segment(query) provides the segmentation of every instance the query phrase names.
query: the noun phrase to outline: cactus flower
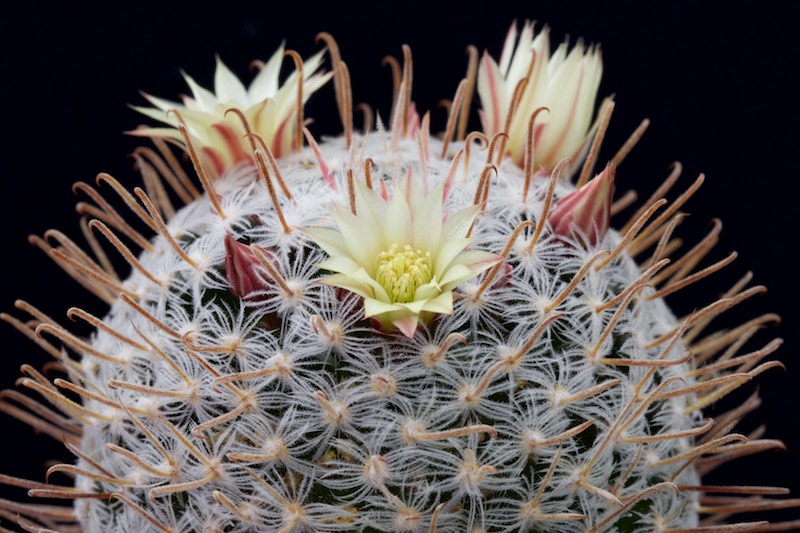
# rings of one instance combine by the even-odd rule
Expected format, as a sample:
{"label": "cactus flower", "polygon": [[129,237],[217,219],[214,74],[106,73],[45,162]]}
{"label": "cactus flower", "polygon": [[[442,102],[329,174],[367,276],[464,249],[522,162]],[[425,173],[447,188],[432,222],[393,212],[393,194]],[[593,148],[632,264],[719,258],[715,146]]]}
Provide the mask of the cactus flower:
{"label": "cactus flower", "polygon": [[[594,46],[586,47],[580,40],[569,52],[567,43],[562,43],[551,55],[548,28],[544,27],[538,34],[534,34],[533,23],[525,22],[517,40],[516,24],[511,26],[498,64],[488,53],[484,53],[478,74],[478,92],[481,103],[480,115],[484,134],[490,136],[504,131],[509,137],[506,149],[517,164],[522,167],[527,137],[528,123],[532,113],[541,108],[546,108],[548,112],[537,115],[534,139],[534,168],[550,172],[558,161],[568,158],[576,165],[586,146],[602,71],[602,62],[599,48]],[[514,98],[519,85],[522,91]]]}
{"label": "cactus flower", "polygon": [[[247,131],[240,118],[229,113],[230,108],[239,110],[247,121],[249,129],[267,142],[277,158],[301,147],[297,145],[297,126],[296,122],[298,85],[301,74],[294,70],[281,85],[278,78],[286,53],[283,44],[261,68],[248,88],[218,57],[214,81],[214,92],[205,89],[187,74],[183,75],[193,95],[183,97],[183,104],[162,99],[148,94],[143,95],[154,107],[132,106],[136,111],[168,125],[168,127],[144,127],[130,132],[137,136],[170,138],[184,143],[183,135],[177,130],[180,120],[184,122],[192,141],[197,144],[208,168],[219,175],[232,166],[250,159],[250,140],[246,136]],[[302,69],[302,99],[303,103],[330,78],[330,74],[319,74],[324,52],[319,52],[304,62]]]}
{"label": "cactus flower", "polygon": [[557,202],[548,219],[554,233],[583,241],[590,246],[596,245],[605,235],[609,228],[611,207],[613,196],[615,168],[611,163],[598,175],[580,188],[572,192]]}
{"label": "cactus flower", "polygon": [[386,329],[395,328],[412,338],[420,320],[426,321],[435,314],[450,314],[453,308],[453,289],[463,282],[478,275],[501,260],[499,255],[478,250],[465,251],[471,240],[467,235],[478,212],[477,205],[462,209],[445,218],[443,206],[444,195],[442,186],[425,196],[412,178],[395,188],[392,199],[388,201],[362,183],[355,182],[355,213],[344,209],[334,209],[331,214],[339,227],[338,231],[328,228],[310,228],[306,230],[312,239],[330,255],[319,267],[336,273],[325,278],[324,283],[349,290],[363,297],[365,317],[375,319]]}

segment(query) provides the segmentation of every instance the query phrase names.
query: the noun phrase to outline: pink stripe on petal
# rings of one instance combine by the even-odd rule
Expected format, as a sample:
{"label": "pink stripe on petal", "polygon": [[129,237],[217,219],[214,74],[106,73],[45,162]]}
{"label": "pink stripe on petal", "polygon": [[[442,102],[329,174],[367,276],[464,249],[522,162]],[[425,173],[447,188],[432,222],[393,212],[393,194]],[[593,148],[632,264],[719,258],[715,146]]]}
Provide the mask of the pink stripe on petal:
{"label": "pink stripe on petal", "polygon": [[500,130],[499,105],[499,99],[498,94],[497,81],[495,77],[491,58],[487,53],[484,53],[483,58],[484,70],[487,77],[490,94],[489,100],[491,104],[491,119],[490,130],[487,132],[490,136]]}
{"label": "pink stripe on petal", "polygon": [[304,134],[311,148],[314,153],[321,171],[325,180],[331,188],[332,190],[336,190],[337,186],[335,181],[331,174],[328,166],[315,139],[313,137],[307,128],[303,128]]}
{"label": "pink stripe on petal", "polygon": [[243,149],[241,141],[241,137],[232,126],[223,122],[220,122],[210,125],[222,138],[227,148],[232,160],[232,164],[249,158],[249,156]]}
{"label": "pink stripe on petal", "polygon": [[221,156],[218,151],[213,148],[207,146],[203,146],[200,150],[205,160],[212,165],[212,168],[216,176],[220,176],[224,171],[226,167],[224,160]]}

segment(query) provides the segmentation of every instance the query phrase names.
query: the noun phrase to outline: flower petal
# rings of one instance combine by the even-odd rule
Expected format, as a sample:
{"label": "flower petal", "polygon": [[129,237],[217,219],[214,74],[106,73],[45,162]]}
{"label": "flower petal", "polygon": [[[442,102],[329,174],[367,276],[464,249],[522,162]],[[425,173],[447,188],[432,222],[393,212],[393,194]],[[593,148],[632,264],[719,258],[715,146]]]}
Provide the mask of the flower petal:
{"label": "flower petal", "polygon": [[443,184],[422,200],[419,204],[413,205],[412,210],[412,245],[416,248],[425,251],[437,250],[440,246],[442,231],[443,205]]}
{"label": "flower petal", "polygon": [[480,63],[477,80],[477,91],[482,104],[485,118],[484,129],[487,134],[492,135],[501,129],[508,106],[506,94],[506,82],[497,64],[488,54],[484,53]]}
{"label": "flower petal", "polygon": [[395,312],[402,309],[397,305],[379,301],[373,298],[365,297],[364,304],[365,317],[368,318],[387,313]]}
{"label": "flower petal", "polygon": [[395,304],[411,314],[417,315],[422,311],[425,304],[428,300],[422,300],[420,301],[416,301],[400,303]]}
{"label": "flower petal", "polygon": [[410,315],[393,321],[392,324],[402,333],[409,338],[413,338],[415,332],[419,321],[419,317],[414,315]]}
{"label": "flower petal", "polygon": [[375,262],[378,255],[384,247],[383,241],[375,232],[381,228],[372,228],[362,224],[358,218],[348,211],[340,210],[335,210],[331,214],[341,231],[341,237],[344,241],[348,250],[347,255],[355,260],[358,264],[367,269],[370,274],[374,274]]}
{"label": "flower petal", "polygon": [[234,75],[221,59],[217,56],[214,82],[214,86],[217,99],[220,103],[225,104],[229,103],[234,105],[243,106],[249,106],[249,100],[247,90],[238,77]]}
{"label": "flower petal", "polygon": [[279,85],[279,80],[280,68],[283,61],[285,45],[285,40],[273,54],[260,70],[252,82],[248,91],[248,97],[250,102],[259,102],[271,97],[277,92]]}
{"label": "flower petal", "polygon": [[441,247],[437,254],[433,258],[434,277],[441,280],[444,273],[450,266],[456,258],[470,243],[470,239],[461,238],[463,239],[455,239],[446,241]]}
{"label": "flower petal", "polygon": [[426,300],[437,297],[441,292],[441,287],[435,277],[430,282],[420,286],[416,289],[414,296],[414,301],[422,300]]}
{"label": "flower petal", "polygon": [[475,276],[475,274],[472,269],[462,264],[454,264],[444,274],[440,282],[443,290],[450,290],[462,282]]}
{"label": "flower petal", "polygon": [[158,109],[166,112],[171,109],[181,109],[184,107],[182,104],[150,95],[146,93],[142,93],[145,98],[153,105]]}
{"label": "flower petal", "polygon": [[210,91],[201,86],[190,76],[184,72],[181,72],[192,93],[193,98],[201,109],[205,111],[212,111],[216,108],[218,101],[215,95]]}
{"label": "flower petal", "polygon": [[440,283],[443,290],[451,290],[462,282],[476,276],[504,259],[501,255],[480,251],[474,250],[466,252],[459,256],[454,264],[448,269]]}
{"label": "flower petal", "polygon": [[464,264],[474,271],[476,275],[504,260],[504,257],[501,255],[479,250],[471,250],[463,253],[455,260],[459,263]]}
{"label": "flower petal", "polygon": [[354,181],[357,217],[365,219],[363,223],[376,228],[380,226],[386,211],[385,203],[379,194],[369,188],[363,183],[359,181]]}
{"label": "flower petal", "polygon": [[183,138],[179,131],[172,128],[149,128],[145,127],[134,130],[125,133],[133,136],[157,138],[169,138],[179,140],[183,140]]}
{"label": "flower petal", "polygon": [[452,291],[447,290],[435,298],[427,300],[424,305],[422,310],[425,312],[429,312],[441,314],[449,314],[453,312],[453,296]]}
{"label": "flower petal", "polygon": [[308,227],[301,230],[308,236],[330,256],[332,257],[349,255],[347,248],[342,241],[342,237],[341,232],[331,228],[323,227]]}
{"label": "flower petal", "polygon": [[480,208],[477,206],[471,206],[450,214],[444,222],[442,230],[442,239],[456,239],[465,238],[468,234],[474,220],[478,213]]}
{"label": "flower petal", "polygon": [[327,270],[347,275],[351,275],[358,271],[361,267],[354,261],[350,258],[345,256],[332,256],[317,265],[319,269]]}
{"label": "flower petal", "polygon": [[333,274],[321,280],[322,284],[343,288],[367,299],[372,299],[373,293],[372,287],[368,284],[349,276],[342,274]]}
{"label": "flower petal", "polygon": [[412,226],[411,213],[407,201],[400,190],[396,187],[391,201],[388,206],[383,225],[383,239],[386,247],[394,243],[402,246],[411,242]]}
{"label": "flower petal", "polygon": [[374,298],[385,303],[391,303],[391,299],[385,289],[362,268],[361,268],[352,275],[353,278],[370,286],[373,291]]}
{"label": "flower petal", "polygon": [[172,124],[172,123],[165,110],[136,106],[129,106],[134,110],[148,117],[163,123]]}

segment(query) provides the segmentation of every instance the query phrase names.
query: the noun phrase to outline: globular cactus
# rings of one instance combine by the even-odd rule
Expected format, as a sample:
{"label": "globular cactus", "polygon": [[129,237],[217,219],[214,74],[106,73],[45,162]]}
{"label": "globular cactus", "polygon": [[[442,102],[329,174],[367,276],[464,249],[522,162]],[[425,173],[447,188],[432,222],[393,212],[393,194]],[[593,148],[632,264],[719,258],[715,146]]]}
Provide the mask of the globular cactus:
{"label": "globular cactus", "polygon": [[[0,507],[30,531],[494,532],[499,531],[766,531],[764,521],[717,525],[734,514],[795,505],[797,501],[772,499],[781,488],[704,486],[700,476],[728,460],[782,444],[732,432],[756,399],[711,420],[703,418],[703,409],[778,362],[762,362],[781,342],[742,354],[742,346],[772,315],[708,334],[714,318],[761,291],[744,278],[718,300],[676,319],[663,299],[728,265],[736,255],[700,268],[720,228],[684,253],[674,255],[681,207],[702,182],[702,176],[672,201],[663,199],[680,174],[680,166],[618,232],[610,228],[610,218],[626,206],[626,197],[612,203],[615,173],[646,125],[590,180],[614,102],[606,99],[592,121],[601,66],[598,50],[562,46],[551,55],[547,36],[526,23],[518,39],[513,31],[499,63],[473,52],[467,76],[457,90],[443,136],[431,137],[428,114],[420,118],[411,101],[411,52],[396,63],[395,100],[389,121],[354,133],[348,72],[330,35],[322,34],[332,59],[332,74],[317,74],[322,56],[304,62],[292,51],[296,72],[279,85],[280,49],[248,90],[219,62],[214,94],[188,79],[194,96],[180,105],[147,96],[157,109],[139,108],[170,127],[138,130],[158,146],[135,153],[146,185],[130,192],[108,175],[98,177],[155,236],[147,238],[90,184],[75,186],[94,202],[82,208],[93,219],[84,226],[93,257],[59,232],[37,241],[67,273],[111,306],[103,320],[75,307],[68,314],[97,328],[88,340],[77,337],[28,303],[18,304],[33,322],[4,317],[55,357],[61,376],[52,381],[28,366],[21,383],[40,399],[8,394],[1,408],[65,444],[77,460],[51,467],[48,475],[72,474],[75,486],[2,478],[38,497],[74,499],[74,508],[3,502]],[[304,125],[302,102],[332,77],[345,135],[318,143]],[[465,133],[472,87],[478,85],[484,132]],[[163,138],[178,141],[192,162],[202,188],[188,178]],[[118,277],[103,249],[118,251],[133,269],[127,280]],[[723,506],[700,505],[716,492],[729,495]]]}

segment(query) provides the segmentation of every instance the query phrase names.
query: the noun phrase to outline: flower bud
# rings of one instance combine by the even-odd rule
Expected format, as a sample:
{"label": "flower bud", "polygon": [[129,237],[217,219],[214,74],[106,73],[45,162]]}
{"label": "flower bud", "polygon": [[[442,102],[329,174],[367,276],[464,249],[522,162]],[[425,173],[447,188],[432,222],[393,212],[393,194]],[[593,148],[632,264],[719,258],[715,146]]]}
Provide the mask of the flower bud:
{"label": "flower bud", "polygon": [[548,219],[554,233],[560,235],[579,239],[589,246],[593,246],[602,240],[609,228],[610,214],[614,185],[615,168],[614,164],[609,164],[601,173],[580,188],[559,200],[555,205]]}
{"label": "flower bud", "polygon": [[226,253],[225,263],[226,277],[231,287],[233,294],[242,299],[253,299],[252,294],[258,291],[263,291],[266,287],[265,281],[259,270],[259,261],[249,246],[235,240],[229,233],[224,242]]}

